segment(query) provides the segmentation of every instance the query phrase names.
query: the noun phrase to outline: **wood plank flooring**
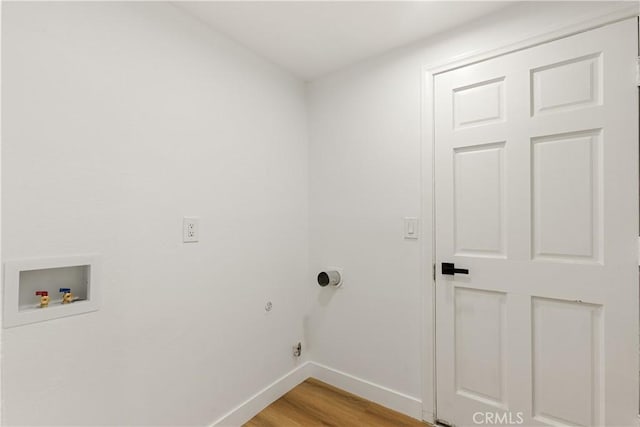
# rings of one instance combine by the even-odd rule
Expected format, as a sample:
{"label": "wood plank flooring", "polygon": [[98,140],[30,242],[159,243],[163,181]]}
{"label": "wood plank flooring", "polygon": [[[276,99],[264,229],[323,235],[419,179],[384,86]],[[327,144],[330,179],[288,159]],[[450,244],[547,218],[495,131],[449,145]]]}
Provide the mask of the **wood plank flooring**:
{"label": "wood plank flooring", "polygon": [[346,392],[315,379],[309,378],[266,408],[244,425],[247,427],[307,427],[324,426],[347,427],[393,427],[426,427],[430,425]]}

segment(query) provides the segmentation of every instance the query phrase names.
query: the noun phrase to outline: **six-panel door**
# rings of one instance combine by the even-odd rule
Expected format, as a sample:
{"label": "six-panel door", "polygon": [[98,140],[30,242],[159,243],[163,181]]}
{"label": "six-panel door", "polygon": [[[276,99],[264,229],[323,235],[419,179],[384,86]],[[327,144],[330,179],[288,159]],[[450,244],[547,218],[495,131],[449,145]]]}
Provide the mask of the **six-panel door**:
{"label": "six-panel door", "polygon": [[435,127],[436,243],[438,274],[442,261],[470,270],[469,275],[436,275],[437,417],[457,425],[474,425],[491,414],[491,419],[534,425],[633,425],[638,413],[638,271],[637,260],[638,208],[638,105],[633,66],[637,48],[636,22],[632,19],[435,76]]}

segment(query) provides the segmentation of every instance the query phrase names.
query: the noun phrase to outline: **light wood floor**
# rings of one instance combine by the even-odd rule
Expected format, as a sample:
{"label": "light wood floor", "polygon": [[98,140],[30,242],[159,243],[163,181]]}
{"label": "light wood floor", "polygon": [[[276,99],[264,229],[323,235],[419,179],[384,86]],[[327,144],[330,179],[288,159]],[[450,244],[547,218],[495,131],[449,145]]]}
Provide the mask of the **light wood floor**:
{"label": "light wood floor", "polygon": [[385,426],[394,427],[428,427],[429,425],[334,387],[315,379],[311,378],[296,387],[266,408],[247,423],[244,427],[307,427],[324,426],[347,427],[381,427]]}

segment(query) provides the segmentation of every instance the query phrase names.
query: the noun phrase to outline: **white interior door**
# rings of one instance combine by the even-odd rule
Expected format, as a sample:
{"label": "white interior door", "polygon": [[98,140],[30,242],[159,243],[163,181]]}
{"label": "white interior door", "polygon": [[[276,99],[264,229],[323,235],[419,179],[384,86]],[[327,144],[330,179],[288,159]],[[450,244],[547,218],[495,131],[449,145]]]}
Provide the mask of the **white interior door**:
{"label": "white interior door", "polygon": [[[636,426],[638,410],[638,93],[634,75],[638,38],[635,18],[437,75],[435,79],[436,310],[437,418],[456,425],[520,423],[525,425]],[[455,268],[468,269],[468,274],[442,275],[442,263],[455,263]]]}

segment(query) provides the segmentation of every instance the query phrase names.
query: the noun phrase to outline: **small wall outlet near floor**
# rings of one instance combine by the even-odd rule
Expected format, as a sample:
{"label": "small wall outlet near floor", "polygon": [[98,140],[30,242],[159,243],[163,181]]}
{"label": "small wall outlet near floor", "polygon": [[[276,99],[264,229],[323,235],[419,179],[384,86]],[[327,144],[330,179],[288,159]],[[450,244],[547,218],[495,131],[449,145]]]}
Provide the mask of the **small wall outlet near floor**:
{"label": "small wall outlet near floor", "polygon": [[195,217],[183,217],[183,242],[187,243],[198,242],[199,240],[199,218]]}

